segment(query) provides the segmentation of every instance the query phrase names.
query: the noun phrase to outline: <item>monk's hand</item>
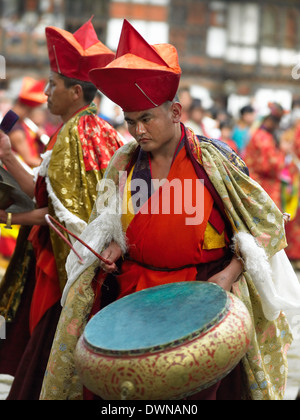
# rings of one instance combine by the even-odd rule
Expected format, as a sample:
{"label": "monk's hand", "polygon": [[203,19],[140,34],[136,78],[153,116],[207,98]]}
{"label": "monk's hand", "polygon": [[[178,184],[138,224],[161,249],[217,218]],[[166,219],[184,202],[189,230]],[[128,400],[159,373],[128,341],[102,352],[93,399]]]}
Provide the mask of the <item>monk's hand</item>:
{"label": "monk's hand", "polygon": [[218,285],[227,291],[231,292],[232,286],[235,282],[236,282],[243,271],[243,265],[240,259],[239,259],[235,256],[234,256],[231,261],[229,265],[224,269],[218,273],[208,279],[208,282],[214,283]]}
{"label": "monk's hand", "polygon": [[100,264],[101,267],[105,272],[110,273],[117,271],[117,267],[116,263],[122,255],[122,251],[120,247],[116,242],[112,241],[109,246],[105,249],[101,255],[101,256],[107,260],[110,264],[102,262]]}

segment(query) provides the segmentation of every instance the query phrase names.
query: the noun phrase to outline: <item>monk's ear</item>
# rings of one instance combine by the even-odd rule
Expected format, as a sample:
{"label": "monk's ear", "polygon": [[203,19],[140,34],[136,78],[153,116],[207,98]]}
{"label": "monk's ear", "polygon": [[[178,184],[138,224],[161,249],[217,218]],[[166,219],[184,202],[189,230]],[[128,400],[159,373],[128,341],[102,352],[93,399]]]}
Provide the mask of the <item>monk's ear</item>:
{"label": "monk's ear", "polygon": [[83,89],[81,85],[80,84],[76,84],[72,86],[71,85],[73,95],[74,97],[74,99],[78,99],[82,97],[83,97]]}
{"label": "monk's ear", "polygon": [[172,112],[173,122],[175,123],[179,123],[181,121],[182,111],[182,105],[178,102],[174,102],[172,105]]}

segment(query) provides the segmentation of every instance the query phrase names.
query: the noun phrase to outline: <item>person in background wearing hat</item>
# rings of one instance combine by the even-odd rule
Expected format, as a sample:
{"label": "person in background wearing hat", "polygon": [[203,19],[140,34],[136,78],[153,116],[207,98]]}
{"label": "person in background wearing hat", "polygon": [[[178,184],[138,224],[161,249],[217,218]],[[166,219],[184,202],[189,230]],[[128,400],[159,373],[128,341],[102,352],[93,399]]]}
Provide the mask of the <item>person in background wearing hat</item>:
{"label": "person in background wearing hat", "polygon": [[281,119],[284,114],[284,111],[280,104],[274,103],[269,104],[270,112],[262,121],[258,127],[253,133],[249,142],[245,150],[245,160],[252,178],[260,184],[264,190],[268,193],[279,209],[281,209],[281,185],[280,174],[285,167],[286,163],[286,158],[292,150],[292,146],[290,142],[280,142],[276,135]]}
{"label": "person in background wearing hat", "polygon": [[36,80],[30,77],[24,77],[21,90],[15,104],[14,103],[13,111],[19,116],[19,120],[9,135],[11,141],[12,149],[22,160],[27,165],[31,168],[38,167],[41,163],[41,159],[40,155],[42,144],[38,136],[30,127],[30,115],[32,110],[46,103],[47,98],[44,92],[46,82],[43,80]]}
{"label": "person in background wearing hat", "polygon": [[[267,195],[249,176],[244,162],[222,142],[197,136],[181,123],[181,104],[175,99],[181,74],[176,49],[168,44],[149,45],[125,19],[115,60],[102,69],[95,69],[90,72],[91,79],[102,92],[122,108],[131,134],[137,140],[127,144],[117,151],[107,168],[90,221],[81,238],[110,262],[105,264],[92,254],[79,241],[73,246],[86,261],[81,265],[74,252],[70,253],[66,264],[68,279],[62,298],[63,309],[52,348],[41,392],[41,400],[72,399],[83,399],[83,386],[76,372],[74,356],[76,344],[90,315],[110,301],[149,287],[174,282],[201,280],[215,283],[239,296],[245,303],[251,313],[256,329],[248,352],[237,368],[224,379],[208,389],[195,395],[191,399],[278,399],[283,398],[287,370],[286,353],[291,337],[286,319],[272,300],[273,296],[261,287],[262,279],[265,288],[273,282],[265,276],[258,250],[262,247],[270,258],[286,246],[282,215]],[[195,181],[204,180],[202,198],[196,187],[191,188],[185,199],[186,208],[177,209],[183,198],[169,200],[170,210],[166,215],[159,207],[162,198],[168,198],[169,182],[180,181],[182,198],[185,194],[185,179]],[[251,244],[250,254],[241,246],[246,242]],[[186,201],[197,204],[192,212]],[[143,191],[138,194],[136,186],[139,181]],[[102,289],[95,294],[95,285]],[[254,264],[249,262],[254,252]],[[244,260],[244,269],[240,257]],[[267,216],[272,210],[272,217]]]}
{"label": "person in background wearing hat", "polygon": [[32,176],[24,171],[13,155],[8,137],[1,133],[0,138],[0,157],[7,169],[19,183],[22,189],[31,197],[35,196],[37,207],[33,212],[8,215],[4,211],[0,211],[0,221],[4,223],[9,216],[11,224],[26,225],[19,236],[19,251],[15,253],[1,285],[0,296],[1,315],[5,316],[8,325],[7,340],[1,341],[0,356],[0,372],[9,374],[15,377],[8,399],[17,400],[38,399],[43,376],[61,308],[60,299],[66,280],[65,263],[69,250],[65,243],[56,235],[52,235],[44,217],[48,213],[60,221],[74,234],[79,234],[85,227],[89,219],[97,194],[97,186],[112,156],[122,144],[117,133],[111,126],[96,115],[97,109],[92,102],[97,89],[89,80],[89,69],[107,65],[114,57],[113,53],[99,41],[92,24],[89,20],[75,34],[53,27],[46,28],[46,34],[51,70],[48,84],[45,90],[50,113],[61,116],[63,123],[51,138],[43,155],[43,162],[35,172],[34,183]]}

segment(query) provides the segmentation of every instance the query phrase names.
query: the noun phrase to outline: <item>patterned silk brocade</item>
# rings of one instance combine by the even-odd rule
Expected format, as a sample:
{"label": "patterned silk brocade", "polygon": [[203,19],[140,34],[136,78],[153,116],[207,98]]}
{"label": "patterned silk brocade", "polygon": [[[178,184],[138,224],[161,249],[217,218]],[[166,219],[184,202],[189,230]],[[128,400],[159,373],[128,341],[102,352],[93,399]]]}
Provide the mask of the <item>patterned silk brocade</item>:
{"label": "patterned silk brocade", "polygon": [[[78,113],[64,125],[53,148],[51,159],[48,170],[49,179],[54,193],[59,199],[65,209],[85,222],[88,222],[91,213],[97,196],[97,186],[111,158],[119,147],[121,143],[115,131],[109,124],[95,116],[96,106],[91,106]],[[70,251],[69,247],[61,240],[55,232],[50,231],[52,245],[57,264],[57,268],[59,275],[61,290],[65,287],[66,281],[65,261]],[[55,212],[50,198],[49,203],[49,210],[51,215],[55,216]]]}

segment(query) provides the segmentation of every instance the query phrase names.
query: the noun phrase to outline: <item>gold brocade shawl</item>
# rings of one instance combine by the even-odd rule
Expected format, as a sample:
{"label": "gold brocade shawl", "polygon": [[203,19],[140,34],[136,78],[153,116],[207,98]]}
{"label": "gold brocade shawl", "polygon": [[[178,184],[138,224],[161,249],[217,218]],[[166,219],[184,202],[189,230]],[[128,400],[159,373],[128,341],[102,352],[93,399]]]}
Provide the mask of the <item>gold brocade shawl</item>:
{"label": "gold brocade shawl", "polygon": [[[48,169],[48,178],[54,194],[64,208],[61,212],[70,212],[74,217],[73,225],[81,221],[88,222],[91,213],[97,196],[97,188],[98,182],[102,179],[104,171],[92,170],[86,171],[78,127],[80,118],[90,115],[95,116],[95,106],[91,106],[82,110],[69,120],[62,128],[59,134],[54,147]],[[66,281],[65,261],[70,251],[69,247],[62,241],[56,233],[50,230],[52,246],[55,257],[61,287],[61,291],[64,288]],[[57,211],[53,207],[57,201],[49,196],[49,212],[54,218]],[[74,225],[72,230],[76,233],[76,228]],[[78,229],[77,233],[79,234],[81,229]],[[59,219],[62,221],[63,216]]]}
{"label": "gold brocade shawl", "polygon": [[[274,205],[272,201],[256,183],[233,164],[236,158],[220,152],[212,140],[200,140],[187,130],[188,142],[194,156],[203,167],[222,200],[228,217],[234,231],[251,233],[265,250],[269,258],[286,246],[282,214]],[[286,354],[292,340],[288,324],[285,317],[281,314],[276,321],[268,321],[263,314],[260,297],[249,274],[245,272],[234,286],[233,291],[246,305],[251,315],[255,331],[248,353],[242,360],[246,381],[243,391],[245,399],[262,400],[270,400],[283,399],[285,390],[287,375],[287,361]],[[41,399],[47,400],[76,399],[82,399],[82,385],[76,371],[74,361],[74,352],[77,342],[85,327],[94,300],[94,296],[91,284],[98,263],[96,262],[86,270],[72,285],[69,292],[61,315],[48,364],[41,393]],[[113,158],[105,174],[106,179],[111,179],[118,185],[119,171],[124,171],[133,156],[137,147],[136,143],[129,143],[119,150]],[[97,217],[97,212],[94,208],[91,220]],[[273,216],[268,218],[271,211]]]}
{"label": "gold brocade shawl", "polygon": [[[71,230],[79,235],[89,219],[97,194],[97,184],[102,179],[104,171],[119,145],[119,139],[115,130],[107,123],[96,116],[97,107],[92,104],[77,112],[72,118],[63,125],[59,132],[49,161],[44,168],[40,167],[41,176],[46,176],[48,197],[49,214],[57,218],[64,224],[64,219],[69,219]],[[0,286],[0,315],[4,316],[7,322],[13,321],[19,307],[27,276],[34,276],[35,262],[34,250],[28,239],[31,227],[21,227],[16,249]],[[68,246],[55,232],[50,231],[52,245],[59,277],[60,287],[63,291],[66,281],[65,262],[70,250]],[[100,168],[86,170],[83,154],[82,144],[83,138],[93,139],[93,143],[89,150],[89,154],[93,154],[99,164]],[[47,150],[44,157],[44,163],[46,159]],[[76,225],[80,225],[79,230]]]}

